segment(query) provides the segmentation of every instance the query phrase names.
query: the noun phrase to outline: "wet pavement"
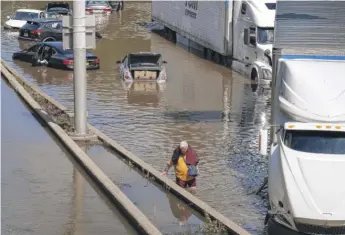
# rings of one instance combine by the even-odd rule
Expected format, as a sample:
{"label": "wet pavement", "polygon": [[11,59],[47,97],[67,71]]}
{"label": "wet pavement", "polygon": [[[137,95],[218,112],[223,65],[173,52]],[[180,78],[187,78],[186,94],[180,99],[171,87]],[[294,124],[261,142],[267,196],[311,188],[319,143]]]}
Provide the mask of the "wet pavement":
{"label": "wet pavement", "polygon": [[16,94],[5,82],[1,79],[1,95],[2,99],[1,110],[2,115],[1,166],[2,214],[1,222],[2,226],[1,231],[2,235],[11,234],[86,234],[137,234],[120,214],[107,201],[102,195],[95,191],[77,168],[71,162],[69,156],[54,139],[52,135],[42,127],[35,117],[31,114],[25,105]]}
{"label": "wet pavement", "polygon": [[[139,2],[128,2],[123,12],[97,18],[97,27],[103,38],[97,42],[97,48],[93,52],[101,59],[101,70],[87,72],[89,122],[128,149],[159,170],[163,169],[175,146],[182,140],[187,140],[198,152],[201,159],[200,166],[201,174],[198,178],[198,197],[237,223],[254,233],[261,234],[265,211],[265,202],[261,197],[250,194],[262,182],[266,172],[266,159],[258,155],[258,134],[262,121],[262,115],[268,116],[270,111],[268,94],[263,94],[253,91],[249,80],[226,68],[200,58],[179,45],[174,44],[140,26],[141,22],[150,22],[150,3]],[[30,64],[11,60],[12,52],[28,46],[28,42],[18,42],[16,34],[1,31],[1,57],[23,74],[25,78],[37,85],[52,97],[73,110],[73,72],[41,67],[32,68]],[[136,84],[129,88],[124,87],[119,78],[115,61],[122,59],[127,52],[152,51],[162,53],[164,60],[168,61],[167,67],[168,81],[165,87],[154,84]],[[46,2],[2,2],[2,25],[12,10],[23,7],[32,8],[43,8]],[[107,174],[114,173],[126,175],[125,170],[110,164],[113,160],[110,155],[102,157],[103,164],[96,161]],[[132,181],[129,185],[140,184]],[[173,180],[173,172],[169,175]]]}

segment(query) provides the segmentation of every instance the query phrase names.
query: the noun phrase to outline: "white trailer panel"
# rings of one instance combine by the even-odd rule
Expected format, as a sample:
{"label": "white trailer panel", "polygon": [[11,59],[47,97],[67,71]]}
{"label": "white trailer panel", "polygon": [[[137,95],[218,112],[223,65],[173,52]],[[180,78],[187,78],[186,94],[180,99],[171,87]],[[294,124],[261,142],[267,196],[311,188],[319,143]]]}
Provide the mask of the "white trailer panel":
{"label": "white trailer panel", "polygon": [[224,1],[160,1],[154,0],[152,3],[152,19],[157,21],[179,34],[207,48],[209,48],[223,55],[232,55],[232,2]]}
{"label": "white trailer panel", "polygon": [[275,27],[274,44],[274,48],[282,48],[287,49],[292,48],[299,49],[310,48],[317,49],[324,48],[335,49],[343,51],[345,47],[345,1],[300,1],[284,1],[277,1]]}

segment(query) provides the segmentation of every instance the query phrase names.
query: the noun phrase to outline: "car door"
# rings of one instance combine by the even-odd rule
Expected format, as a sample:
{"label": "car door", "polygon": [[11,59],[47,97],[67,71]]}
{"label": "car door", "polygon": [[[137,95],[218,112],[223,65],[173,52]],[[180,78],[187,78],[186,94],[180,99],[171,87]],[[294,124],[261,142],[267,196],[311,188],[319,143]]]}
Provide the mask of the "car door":
{"label": "car door", "polygon": [[120,72],[121,78],[123,78],[126,67],[127,69],[128,63],[128,56],[125,56],[123,60],[122,61],[121,65],[120,66]]}
{"label": "car door", "polygon": [[37,44],[27,49],[27,51],[23,51],[25,52],[21,55],[21,60],[25,61],[26,62],[31,62],[38,50],[39,50],[40,46],[41,45]]}
{"label": "car door", "polygon": [[56,40],[57,41],[62,41],[62,28],[63,30],[62,23],[60,22],[54,22],[52,25],[52,33],[54,37]]}
{"label": "car door", "polygon": [[48,47],[50,48],[49,51],[50,51],[49,58],[48,62],[49,62],[48,66],[57,68],[62,66],[63,62],[63,59],[61,59],[61,55],[60,57],[57,52],[53,47]]}

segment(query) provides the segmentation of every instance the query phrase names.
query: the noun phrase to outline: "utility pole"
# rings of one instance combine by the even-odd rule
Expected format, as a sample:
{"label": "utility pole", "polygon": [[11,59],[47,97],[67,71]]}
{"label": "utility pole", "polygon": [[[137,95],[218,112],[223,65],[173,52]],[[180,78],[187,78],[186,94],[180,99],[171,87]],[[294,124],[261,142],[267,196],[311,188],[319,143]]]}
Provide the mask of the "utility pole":
{"label": "utility pole", "polygon": [[86,79],[86,44],[85,21],[85,0],[73,0],[73,42],[74,64],[74,70],[73,75],[74,79],[74,107],[75,129],[77,135],[84,135],[88,134],[87,127],[87,105],[86,92],[87,88]]}

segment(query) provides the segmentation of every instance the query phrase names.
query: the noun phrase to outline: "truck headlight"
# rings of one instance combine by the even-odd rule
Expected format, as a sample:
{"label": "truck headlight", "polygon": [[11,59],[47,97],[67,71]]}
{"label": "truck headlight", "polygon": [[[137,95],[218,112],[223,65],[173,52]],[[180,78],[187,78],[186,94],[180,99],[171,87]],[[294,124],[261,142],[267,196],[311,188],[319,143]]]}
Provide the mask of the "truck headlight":
{"label": "truck headlight", "polygon": [[271,70],[267,69],[268,68],[263,68],[262,71],[263,79],[272,79],[272,75]]}

